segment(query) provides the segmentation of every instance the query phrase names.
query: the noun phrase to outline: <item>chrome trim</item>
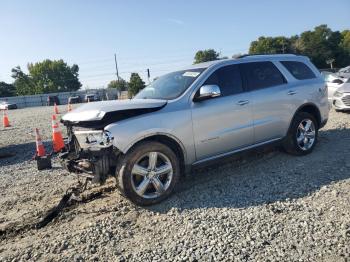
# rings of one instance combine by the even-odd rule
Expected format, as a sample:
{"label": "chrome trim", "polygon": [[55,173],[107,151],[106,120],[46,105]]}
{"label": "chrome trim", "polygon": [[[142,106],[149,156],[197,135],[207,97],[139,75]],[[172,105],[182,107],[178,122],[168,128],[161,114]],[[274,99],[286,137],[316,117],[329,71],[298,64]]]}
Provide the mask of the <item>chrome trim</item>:
{"label": "chrome trim", "polygon": [[221,91],[219,87],[220,86],[214,85],[204,85],[200,87],[199,92],[199,97],[196,99],[203,99],[216,97],[221,96]]}
{"label": "chrome trim", "polygon": [[238,101],[237,104],[241,106],[248,104],[250,102],[247,100],[240,100],[242,101]]}
{"label": "chrome trim", "polygon": [[297,92],[293,90],[290,90],[290,92],[289,90],[287,94],[289,95],[293,95],[297,94]]}

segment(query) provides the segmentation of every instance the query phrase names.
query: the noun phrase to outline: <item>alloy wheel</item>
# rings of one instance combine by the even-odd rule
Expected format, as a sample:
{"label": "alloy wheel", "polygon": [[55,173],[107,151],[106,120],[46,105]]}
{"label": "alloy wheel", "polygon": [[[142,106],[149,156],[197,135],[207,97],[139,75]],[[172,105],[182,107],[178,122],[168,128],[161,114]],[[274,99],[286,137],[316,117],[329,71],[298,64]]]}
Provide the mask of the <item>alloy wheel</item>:
{"label": "alloy wheel", "polygon": [[131,175],[132,177],[131,181],[133,189],[138,195],[144,198],[156,198],[164,194],[169,187],[171,183],[173,176],[173,167],[169,158],[165,154],[158,152],[149,152],[142,156],[135,162],[131,171]]}
{"label": "alloy wheel", "polygon": [[312,120],[308,119],[303,119],[300,123],[297,129],[296,140],[297,138],[297,143],[299,147],[301,150],[306,151],[310,149],[313,145],[315,141],[316,135],[316,134],[315,126]]}

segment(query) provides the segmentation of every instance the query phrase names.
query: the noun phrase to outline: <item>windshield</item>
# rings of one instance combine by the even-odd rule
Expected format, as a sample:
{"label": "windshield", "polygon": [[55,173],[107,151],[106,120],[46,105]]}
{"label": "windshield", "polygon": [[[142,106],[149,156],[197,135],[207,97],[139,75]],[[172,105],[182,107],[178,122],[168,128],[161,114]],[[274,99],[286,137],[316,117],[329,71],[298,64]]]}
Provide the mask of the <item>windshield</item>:
{"label": "windshield", "polygon": [[134,98],[137,99],[162,99],[167,100],[174,99],[180,96],[198,77],[206,68],[200,68],[198,69],[194,69],[178,71],[170,73],[160,77],[154,81],[138,93]]}

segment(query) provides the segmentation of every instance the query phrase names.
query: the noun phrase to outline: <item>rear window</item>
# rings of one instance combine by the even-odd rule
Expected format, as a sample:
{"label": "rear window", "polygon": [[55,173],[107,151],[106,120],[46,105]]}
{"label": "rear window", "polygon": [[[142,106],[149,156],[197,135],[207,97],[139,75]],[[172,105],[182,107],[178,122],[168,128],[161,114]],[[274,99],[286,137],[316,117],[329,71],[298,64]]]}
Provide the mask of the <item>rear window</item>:
{"label": "rear window", "polygon": [[315,74],[312,71],[307,65],[301,62],[293,61],[280,61],[286,68],[296,79],[301,80],[316,78]]}
{"label": "rear window", "polygon": [[256,90],[275,86],[285,84],[286,81],[281,73],[272,62],[253,62],[249,63],[240,64],[242,68],[247,80],[249,90]]}

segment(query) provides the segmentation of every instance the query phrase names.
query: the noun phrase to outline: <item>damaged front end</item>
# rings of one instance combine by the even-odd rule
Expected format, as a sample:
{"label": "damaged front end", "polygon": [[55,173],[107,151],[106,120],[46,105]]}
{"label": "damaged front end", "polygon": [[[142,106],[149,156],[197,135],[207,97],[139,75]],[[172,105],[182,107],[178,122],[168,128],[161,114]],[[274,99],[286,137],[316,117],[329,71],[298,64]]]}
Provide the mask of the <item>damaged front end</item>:
{"label": "damaged front end", "polygon": [[69,171],[90,178],[93,182],[103,183],[109,175],[114,174],[116,165],[118,158],[121,153],[113,144],[114,137],[109,131],[104,130],[108,125],[131,118],[161,110],[167,104],[167,100],[147,99],[133,99],[131,100],[116,100],[88,103],[84,104],[63,116],[61,122],[67,127],[68,139],[66,146],[66,151],[60,154],[63,166]]}
{"label": "damaged front end", "polygon": [[70,125],[66,122],[68,136],[68,140],[66,146],[66,151],[59,155],[62,165],[70,172],[78,174],[80,176],[88,178],[93,182],[103,184],[108,176],[114,174],[115,170],[115,163],[117,163],[117,159],[120,152],[115,148],[113,146],[113,141],[114,137],[108,131],[100,130],[83,129]]}

